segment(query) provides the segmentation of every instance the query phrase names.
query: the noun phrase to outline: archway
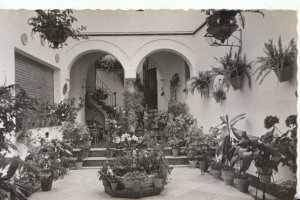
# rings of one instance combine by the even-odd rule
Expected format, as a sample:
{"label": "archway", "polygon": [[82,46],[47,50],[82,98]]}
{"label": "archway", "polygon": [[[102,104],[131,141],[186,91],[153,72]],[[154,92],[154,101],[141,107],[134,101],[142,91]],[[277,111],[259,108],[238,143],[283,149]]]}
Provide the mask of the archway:
{"label": "archway", "polygon": [[[86,123],[90,128],[93,135],[93,144],[99,147],[98,141],[102,145],[106,143],[102,140],[104,135],[105,125],[105,120],[113,110],[115,106],[122,106],[123,102],[124,82],[124,70],[120,62],[112,55],[106,52],[97,50],[99,51],[88,52],[78,57],[72,64],[70,72],[70,85],[69,98],[81,98],[85,100],[84,107],[80,111],[77,118],[77,121]],[[105,63],[112,68],[105,68]]]}

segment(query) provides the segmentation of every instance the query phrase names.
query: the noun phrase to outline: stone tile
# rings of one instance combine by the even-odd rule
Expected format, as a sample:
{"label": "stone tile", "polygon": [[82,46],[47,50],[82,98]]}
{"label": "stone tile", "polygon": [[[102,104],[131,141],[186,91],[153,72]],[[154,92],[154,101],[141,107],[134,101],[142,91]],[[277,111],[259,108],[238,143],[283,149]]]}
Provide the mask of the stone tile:
{"label": "stone tile", "polygon": [[[171,182],[167,185],[160,195],[147,197],[143,198],[143,200],[222,200],[249,200],[254,198],[246,194],[240,193],[236,188],[225,185],[223,181],[215,179],[210,174],[201,175],[199,169],[187,167],[175,167],[172,172],[171,177]],[[93,169],[71,170],[65,178],[54,182],[52,191],[46,192],[39,191],[32,195],[29,200],[96,200],[102,199],[109,200],[128,200],[125,198],[114,198],[105,193],[102,183],[98,180],[97,174],[98,168]]]}

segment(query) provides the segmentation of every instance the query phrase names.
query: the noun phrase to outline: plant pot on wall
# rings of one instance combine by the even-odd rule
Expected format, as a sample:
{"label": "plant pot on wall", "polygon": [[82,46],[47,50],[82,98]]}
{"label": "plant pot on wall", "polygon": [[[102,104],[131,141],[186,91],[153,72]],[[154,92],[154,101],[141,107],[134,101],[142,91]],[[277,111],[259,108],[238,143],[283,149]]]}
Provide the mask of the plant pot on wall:
{"label": "plant pot on wall", "polygon": [[205,87],[200,89],[201,95],[203,95],[205,97],[209,97],[209,87]]}
{"label": "plant pot on wall", "polygon": [[234,90],[237,90],[242,88],[243,80],[243,76],[241,75],[239,76],[232,77],[229,79],[230,83]]}
{"label": "plant pot on wall", "polygon": [[292,75],[292,69],[291,65],[286,65],[288,66],[285,66],[281,69],[277,68],[274,70],[276,75],[277,75],[279,81],[281,82],[285,82],[289,80],[290,80],[290,79]]}

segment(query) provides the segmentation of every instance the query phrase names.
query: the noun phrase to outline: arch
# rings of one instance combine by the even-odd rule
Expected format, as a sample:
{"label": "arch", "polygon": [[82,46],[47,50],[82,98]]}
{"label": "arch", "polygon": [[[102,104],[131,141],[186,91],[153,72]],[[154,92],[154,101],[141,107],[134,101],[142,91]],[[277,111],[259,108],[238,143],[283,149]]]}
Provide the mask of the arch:
{"label": "arch", "polygon": [[132,61],[132,66],[136,69],[147,56],[156,52],[162,51],[166,51],[174,53],[178,55],[184,59],[187,63],[189,67],[190,71],[190,75],[193,76],[194,74],[195,56],[193,51],[190,47],[185,44],[175,40],[167,39],[157,39],[159,40],[154,40],[147,43],[140,47],[133,55],[131,59]]}
{"label": "arch", "polygon": [[129,58],[125,51],[115,44],[107,41],[101,40],[87,40],[76,44],[66,51],[66,55],[67,61],[66,59],[67,73],[67,77],[70,77],[71,68],[78,58],[79,58],[83,55],[95,52],[104,52],[110,54],[111,54],[118,59],[124,69],[124,73],[126,73],[126,68],[128,68],[129,64]]}

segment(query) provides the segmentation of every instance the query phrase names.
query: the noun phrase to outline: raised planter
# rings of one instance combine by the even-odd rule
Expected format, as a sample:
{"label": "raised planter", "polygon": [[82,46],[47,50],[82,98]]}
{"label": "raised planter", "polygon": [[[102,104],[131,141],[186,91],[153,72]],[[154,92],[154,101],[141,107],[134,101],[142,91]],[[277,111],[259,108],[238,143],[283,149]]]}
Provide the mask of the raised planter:
{"label": "raised planter", "polygon": [[292,75],[292,69],[291,65],[287,65],[289,66],[285,66],[281,69],[283,70],[281,70],[277,68],[274,70],[276,75],[277,75],[279,81],[281,82],[285,82],[289,80],[290,80],[290,79]]}

